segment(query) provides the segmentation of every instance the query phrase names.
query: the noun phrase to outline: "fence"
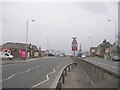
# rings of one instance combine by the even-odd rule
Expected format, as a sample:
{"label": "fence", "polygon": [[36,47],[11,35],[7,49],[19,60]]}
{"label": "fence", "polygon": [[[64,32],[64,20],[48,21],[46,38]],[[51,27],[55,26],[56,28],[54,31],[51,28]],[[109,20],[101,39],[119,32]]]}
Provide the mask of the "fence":
{"label": "fence", "polygon": [[73,63],[69,65],[64,68],[60,77],[57,84],[56,89],[57,90],[61,90],[61,84],[64,84],[65,80],[65,76],[67,76],[67,73],[70,72],[71,69],[75,66],[77,65],[74,63]]}

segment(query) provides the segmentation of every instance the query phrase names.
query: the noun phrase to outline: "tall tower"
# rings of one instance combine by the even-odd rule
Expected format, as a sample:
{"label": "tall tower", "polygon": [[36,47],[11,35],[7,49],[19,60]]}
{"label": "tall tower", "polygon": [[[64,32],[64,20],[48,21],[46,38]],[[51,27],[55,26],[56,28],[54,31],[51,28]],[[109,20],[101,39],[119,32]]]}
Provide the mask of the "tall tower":
{"label": "tall tower", "polygon": [[79,50],[80,51],[82,51],[81,46],[81,45],[80,43]]}

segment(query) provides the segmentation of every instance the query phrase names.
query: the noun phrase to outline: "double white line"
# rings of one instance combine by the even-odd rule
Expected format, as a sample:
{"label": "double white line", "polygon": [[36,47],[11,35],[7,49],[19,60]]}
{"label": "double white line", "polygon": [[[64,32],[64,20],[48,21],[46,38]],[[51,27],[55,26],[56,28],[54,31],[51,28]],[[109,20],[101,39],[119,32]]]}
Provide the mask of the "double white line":
{"label": "double white line", "polygon": [[[46,80],[43,81],[31,87],[34,88],[48,81],[49,79],[49,75],[56,72],[55,68],[54,67],[53,72],[48,73],[46,76]],[[57,67],[58,68],[59,68],[58,64]]]}
{"label": "double white line", "polygon": [[46,76],[47,79],[31,87],[34,88],[48,81],[49,79],[49,75],[57,71],[54,69],[53,68],[53,72],[48,73]]}

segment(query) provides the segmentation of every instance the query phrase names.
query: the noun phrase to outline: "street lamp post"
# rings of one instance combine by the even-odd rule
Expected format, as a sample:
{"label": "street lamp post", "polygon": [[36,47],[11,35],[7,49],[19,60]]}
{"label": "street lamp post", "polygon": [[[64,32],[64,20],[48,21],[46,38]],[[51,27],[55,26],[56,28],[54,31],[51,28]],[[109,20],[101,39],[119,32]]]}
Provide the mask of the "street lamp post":
{"label": "street lamp post", "polygon": [[91,48],[93,45],[93,38],[91,37],[87,37],[91,39]]}
{"label": "street lamp post", "polygon": [[[28,56],[27,53],[27,49],[28,37],[28,29],[29,19],[28,21],[27,19],[26,26],[26,61]],[[36,20],[29,20],[32,21],[32,22]]]}
{"label": "street lamp post", "polygon": [[117,46],[116,41],[117,43],[116,38],[116,20],[107,20],[110,21],[114,22],[115,28],[114,36],[116,48],[115,46],[115,55],[116,57],[116,52]]}
{"label": "street lamp post", "polygon": [[115,30],[114,34],[115,42],[116,44],[116,20],[107,20],[109,21],[113,21],[115,26]]}

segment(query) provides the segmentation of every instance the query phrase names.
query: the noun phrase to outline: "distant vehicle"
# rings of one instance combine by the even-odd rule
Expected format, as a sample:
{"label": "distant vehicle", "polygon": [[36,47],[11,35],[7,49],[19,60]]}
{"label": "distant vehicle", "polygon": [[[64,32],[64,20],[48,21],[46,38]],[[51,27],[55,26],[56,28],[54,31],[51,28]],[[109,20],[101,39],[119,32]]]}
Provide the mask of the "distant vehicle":
{"label": "distant vehicle", "polygon": [[65,57],[65,55],[61,54],[60,53],[59,57]]}
{"label": "distant vehicle", "polygon": [[84,58],[87,56],[85,55],[80,56],[83,58]]}
{"label": "distant vehicle", "polygon": [[117,56],[113,56],[112,59],[112,61],[120,61],[120,58]]}
{"label": "distant vehicle", "polygon": [[9,53],[2,53],[1,55],[1,59],[5,60],[10,59],[8,60],[12,60],[13,57],[14,56]]}
{"label": "distant vehicle", "polygon": [[82,57],[83,52],[82,54],[82,52],[78,52],[77,57]]}

